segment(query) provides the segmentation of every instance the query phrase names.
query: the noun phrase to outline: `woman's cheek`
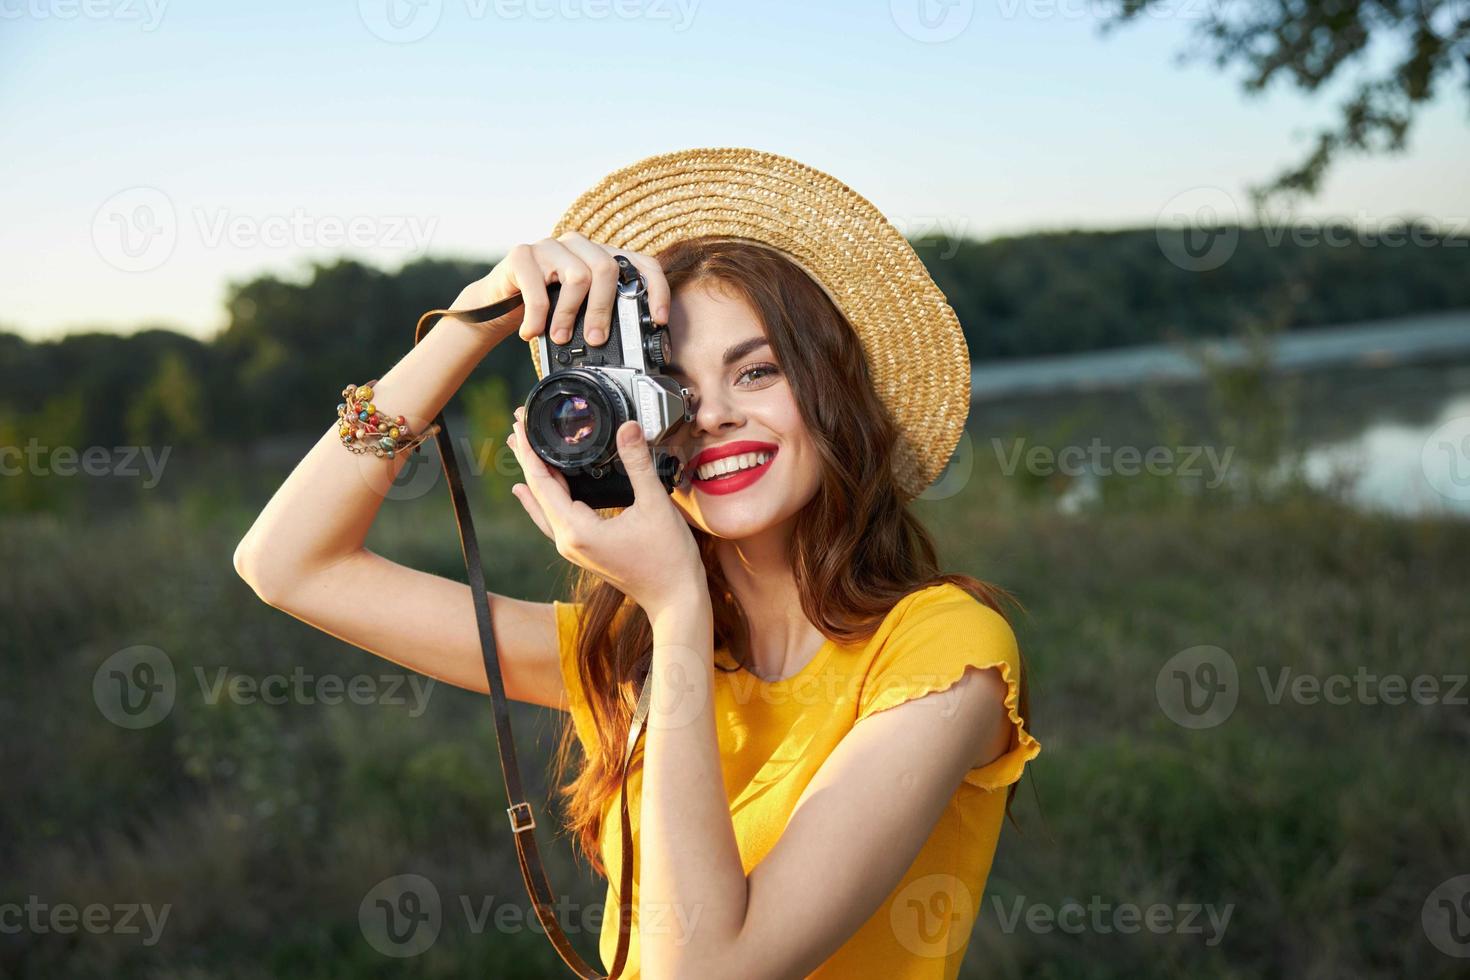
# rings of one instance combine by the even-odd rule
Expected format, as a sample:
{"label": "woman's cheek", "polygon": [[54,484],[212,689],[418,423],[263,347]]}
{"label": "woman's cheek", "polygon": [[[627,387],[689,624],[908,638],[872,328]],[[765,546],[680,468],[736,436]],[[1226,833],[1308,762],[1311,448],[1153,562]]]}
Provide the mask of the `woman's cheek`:
{"label": "woman's cheek", "polygon": [[801,486],[807,495],[807,499],[814,495],[820,483],[820,468],[814,451],[807,451],[803,456],[805,463],[801,477]]}

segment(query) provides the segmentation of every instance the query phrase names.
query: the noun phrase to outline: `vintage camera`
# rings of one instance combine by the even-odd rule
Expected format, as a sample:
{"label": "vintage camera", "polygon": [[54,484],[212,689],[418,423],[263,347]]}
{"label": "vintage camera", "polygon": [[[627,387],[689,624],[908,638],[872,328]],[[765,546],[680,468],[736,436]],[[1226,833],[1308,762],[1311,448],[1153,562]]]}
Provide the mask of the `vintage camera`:
{"label": "vintage camera", "polygon": [[679,424],[692,419],[690,392],[659,371],[672,359],[668,326],[655,326],[648,305],[646,282],[626,256],[616,255],[619,273],[615,306],[607,338],[601,346],[591,347],[583,337],[587,303],[580,306],[569,342],[559,345],[549,338],[549,321],[559,299],[560,283],[549,284],[548,327],[535,340],[542,377],[526,398],[524,428],[530,445],[541,459],[564,474],[572,498],[595,508],[628,506],[634,502],[634,492],[616,451],[615,432],[629,418],[639,422],[647,442],[653,444],[653,460],[662,483],[672,492],[682,474],[682,461],[673,453],[657,447]]}

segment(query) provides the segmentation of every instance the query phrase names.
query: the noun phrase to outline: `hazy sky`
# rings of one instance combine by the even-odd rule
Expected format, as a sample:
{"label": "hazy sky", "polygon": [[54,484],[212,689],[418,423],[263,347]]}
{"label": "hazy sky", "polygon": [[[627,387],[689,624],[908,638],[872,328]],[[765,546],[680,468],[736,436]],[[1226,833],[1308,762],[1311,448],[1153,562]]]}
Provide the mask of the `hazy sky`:
{"label": "hazy sky", "polygon": [[[0,325],[37,338],[84,327],[128,330],[151,322],[206,336],[220,327],[226,284],[267,271],[296,276],[312,261],[346,253],[393,267],[423,253],[491,258],[515,242],[543,237],[568,202],[607,172],[651,153],[694,146],[752,146],[793,156],[836,175],[872,200],[906,232],[929,226],[978,237],[1043,228],[1150,226],[1181,200],[1245,201],[1244,187],[1297,157],[1318,125],[1332,119],[1342,87],[1311,100],[1283,88],[1254,101],[1239,94],[1237,74],[1175,61],[1209,0],[1178,0],[1162,15],[1102,38],[1092,4],[1078,0],[856,0],[822,3],[715,0],[350,0],[227,4],[202,0],[0,0]],[[1342,164],[1307,214],[1374,223],[1419,213],[1468,229],[1470,132],[1463,95],[1444,85],[1445,97],[1420,119],[1407,156]]]}

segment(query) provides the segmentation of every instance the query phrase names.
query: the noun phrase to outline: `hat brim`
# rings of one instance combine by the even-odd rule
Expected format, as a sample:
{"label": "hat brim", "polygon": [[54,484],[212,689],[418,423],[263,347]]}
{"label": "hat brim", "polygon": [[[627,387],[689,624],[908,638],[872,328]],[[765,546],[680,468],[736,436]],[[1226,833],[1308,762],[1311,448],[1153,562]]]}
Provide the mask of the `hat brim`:
{"label": "hat brim", "polygon": [[[876,393],[901,431],[892,471],[906,495],[916,497],[940,475],[958,443],[969,411],[971,371],[967,345],[956,315],[902,233],[867,200],[834,177],[789,158],[746,148],[705,148],[653,156],[612,173],[579,197],[556,224],[553,237],[573,231],[612,247],[653,254],[677,242],[704,236],[747,240],[775,248],[792,259],[821,286],[852,325],[865,352]],[[540,375],[533,341],[532,358]]]}

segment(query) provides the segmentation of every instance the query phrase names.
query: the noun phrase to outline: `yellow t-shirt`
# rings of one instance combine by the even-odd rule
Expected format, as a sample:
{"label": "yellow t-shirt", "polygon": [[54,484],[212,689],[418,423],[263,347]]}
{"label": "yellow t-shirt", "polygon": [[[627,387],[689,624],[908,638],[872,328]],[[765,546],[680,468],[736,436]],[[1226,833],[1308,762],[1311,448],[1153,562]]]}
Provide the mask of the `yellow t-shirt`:
{"label": "yellow t-shirt", "polygon": [[[1006,701],[1013,727],[1010,748],[999,759],[968,771],[916,859],[881,907],[811,978],[881,977],[890,980],[937,980],[957,977],[976,917],[1002,825],[1007,786],[1020,778],[1025,763],[1039,754],[1040,745],[1024,728],[1017,710],[1019,667],[1017,641],[1005,618],[955,585],[945,583],[916,591],[898,602],[869,640],[846,646],[827,641],[807,666],[790,678],[768,683],[745,671],[714,670],[716,724],[727,796],[744,869],[748,874],[775,846],[803,790],[838,743],[861,717],[953,685],[967,666],[999,667],[1009,689]],[[562,667],[572,722],[584,745],[594,736],[591,717],[575,664],[575,638],[581,605],[555,602]],[[618,798],[614,794],[604,815],[601,852],[611,882],[618,882],[621,867]],[[634,845],[633,909],[637,910],[638,853],[643,744],[639,742],[627,786]],[[600,947],[604,968],[611,967],[618,939],[617,909],[611,885],[605,901]],[[637,923],[634,919],[625,977],[640,976]],[[722,651],[716,661],[729,667],[734,662]]]}

